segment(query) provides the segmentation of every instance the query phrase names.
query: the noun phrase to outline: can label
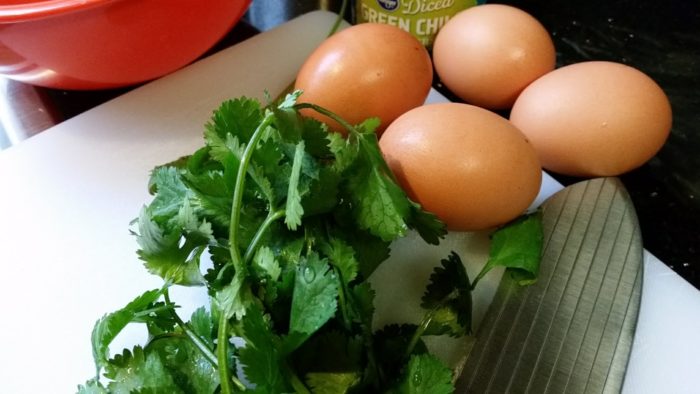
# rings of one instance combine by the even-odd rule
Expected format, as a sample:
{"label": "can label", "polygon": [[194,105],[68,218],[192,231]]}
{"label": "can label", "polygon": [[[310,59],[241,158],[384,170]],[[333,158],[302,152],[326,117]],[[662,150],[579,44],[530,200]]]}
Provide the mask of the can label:
{"label": "can label", "polygon": [[396,26],[412,34],[427,47],[431,47],[435,36],[441,27],[445,25],[452,16],[465,9],[483,2],[476,0],[358,0],[356,4],[356,15],[357,23],[382,23]]}

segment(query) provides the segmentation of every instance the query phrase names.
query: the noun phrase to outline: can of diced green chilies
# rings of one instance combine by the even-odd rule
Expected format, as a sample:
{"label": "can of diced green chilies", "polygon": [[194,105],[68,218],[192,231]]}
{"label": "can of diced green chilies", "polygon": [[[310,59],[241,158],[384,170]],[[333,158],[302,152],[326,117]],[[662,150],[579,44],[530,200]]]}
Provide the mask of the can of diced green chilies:
{"label": "can of diced green chilies", "polygon": [[430,48],[439,29],[453,16],[463,10],[484,2],[483,0],[355,0],[355,23],[362,23],[368,22],[377,23],[383,23],[397,26],[413,35],[427,47]]}

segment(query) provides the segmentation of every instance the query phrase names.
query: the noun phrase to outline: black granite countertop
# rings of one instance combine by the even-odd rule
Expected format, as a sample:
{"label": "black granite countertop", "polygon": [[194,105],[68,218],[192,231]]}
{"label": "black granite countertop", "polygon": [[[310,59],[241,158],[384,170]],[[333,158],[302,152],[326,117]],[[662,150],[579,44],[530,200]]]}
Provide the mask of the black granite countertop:
{"label": "black granite countertop", "polygon": [[[600,0],[573,3],[550,0],[503,1],[523,9],[539,19],[552,34],[557,50],[558,66],[586,60],[608,60],[622,62],[640,69],[656,80],[669,96],[674,113],[674,123],[671,135],[663,149],[646,165],[621,177],[635,204],[640,222],[645,247],[696,287],[700,289],[700,170],[700,32],[700,1],[673,1],[627,0],[613,2]],[[69,91],[40,88],[2,79],[4,89],[0,89],[0,105],[4,106],[4,115],[10,114],[22,128],[20,135],[9,135],[3,132],[0,122],[0,149],[10,145],[130,90],[131,88],[96,91]],[[253,0],[253,4],[241,23],[209,53],[214,52],[286,21],[297,15],[319,8],[338,11],[341,1],[307,1]],[[580,179],[555,176],[561,183],[570,184]]]}
{"label": "black granite countertop", "polygon": [[[658,257],[696,287],[700,289],[700,2],[676,0],[667,1],[631,0],[612,1],[594,0],[573,3],[549,0],[529,0],[504,2],[524,9],[539,19],[552,34],[557,50],[558,66],[588,60],[611,60],[634,66],[652,77],[668,94],[673,110],[673,125],[670,137],[659,153],[645,165],[621,177],[637,209],[645,248]],[[577,179],[555,176],[561,183],[570,184]]]}

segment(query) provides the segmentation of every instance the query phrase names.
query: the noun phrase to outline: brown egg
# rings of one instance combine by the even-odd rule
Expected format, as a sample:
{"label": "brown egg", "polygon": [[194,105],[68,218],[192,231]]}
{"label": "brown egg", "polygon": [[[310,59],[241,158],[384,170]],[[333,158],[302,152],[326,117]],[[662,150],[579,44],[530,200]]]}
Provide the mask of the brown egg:
{"label": "brown egg", "polygon": [[450,230],[461,231],[482,230],[506,223],[524,212],[538,194],[541,182],[541,170],[536,153],[521,132],[505,119],[487,110],[472,105],[456,103],[442,103],[422,106],[407,112],[390,124],[380,139],[380,146],[387,162],[400,184],[411,198],[444,221]]}
{"label": "brown egg", "polygon": [[594,61],[569,65],[556,70],[540,78],[523,91],[512,108],[510,119],[528,138],[537,151],[544,168],[562,174],[574,176],[616,176],[640,166],[656,154],[668,137],[671,128],[672,116],[669,100],[661,88],[649,77],[640,71],[629,66],[612,62]]}
{"label": "brown egg", "polygon": [[[306,60],[299,71],[294,87],[303,91],[300,102],[317,104],[334,113],[352,125],[358,124],[371,117],[378,117],[381,122],[377,132],[381,132],[388,124],[405,111],[423,104],[430,90],[433,77],[433,70],[429,54],[420,42],[410,34],[395,26],[375,23],[363,23],[343,30],[326,39]],[[303,114],[327,123],[334,131],[345,133],[345,129],[333,120],[314,111],[302,110]]]}
{"label": "brown egg", "polygon": [[461,12],[451,19],[438,33],[433,48],[433,60],[436,72],[447,88],[463,100],[474,105],[492,109],[502,109],[509,108],[523,89],[530,83],[555,68],[555,48],[550,36],[543,26],[533,17],[520,9],[505,5],[490,4],[473,7]]}

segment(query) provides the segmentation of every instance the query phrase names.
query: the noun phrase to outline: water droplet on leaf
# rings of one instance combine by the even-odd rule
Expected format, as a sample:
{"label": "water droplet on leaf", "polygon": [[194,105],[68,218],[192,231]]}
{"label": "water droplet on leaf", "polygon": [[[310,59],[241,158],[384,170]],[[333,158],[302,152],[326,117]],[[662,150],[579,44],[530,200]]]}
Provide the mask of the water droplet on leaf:
{"label": "water droplet on leaf", "polygon": [[308,266],[303,269],[302,276],[303,274],[303,279],[308,283],[309,283],[315,280],[316,274],[315,270],[311,267]]}
{"label": "water droplet on leaf", "polygon": [[419,372],[417,372],[413,374],[412,379],[414,385],[420,385],[422,382],[422,374]]}

